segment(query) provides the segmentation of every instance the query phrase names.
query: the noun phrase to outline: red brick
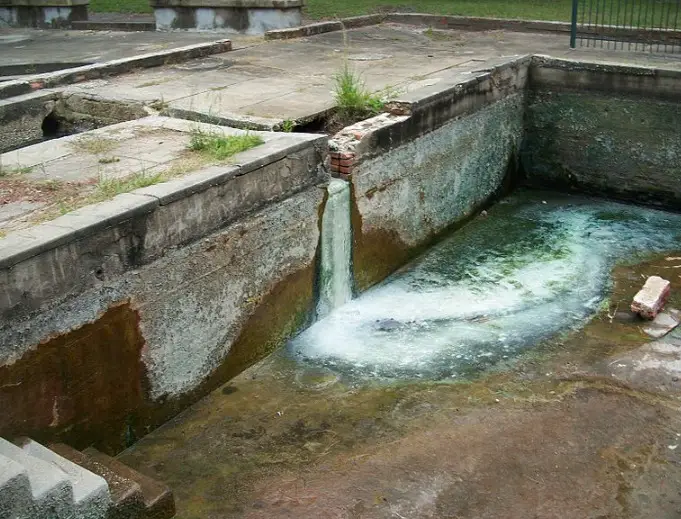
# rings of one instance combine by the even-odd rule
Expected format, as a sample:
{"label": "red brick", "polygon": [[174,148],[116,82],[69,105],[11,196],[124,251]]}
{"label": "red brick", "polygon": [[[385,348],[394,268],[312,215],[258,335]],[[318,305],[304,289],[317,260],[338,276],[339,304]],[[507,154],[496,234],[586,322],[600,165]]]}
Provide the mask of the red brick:
{"label": "red brick", "polygon": [[646,281],[642,289],[634,297],[631,307],[632,312],[637,313],[647,319],[653,319],[664,306],[670,294],[670,282],[657,276],[651,276]]}

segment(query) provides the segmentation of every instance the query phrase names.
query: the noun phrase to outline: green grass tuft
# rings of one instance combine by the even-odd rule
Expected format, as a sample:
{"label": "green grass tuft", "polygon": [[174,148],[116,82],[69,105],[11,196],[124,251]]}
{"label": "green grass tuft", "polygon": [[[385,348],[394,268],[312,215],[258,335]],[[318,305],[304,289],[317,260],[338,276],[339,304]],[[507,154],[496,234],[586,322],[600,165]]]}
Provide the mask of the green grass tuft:
{"label": "green grass tuft", "polygon": [[264,143],[264,140],[258,135],[248,133],[237,135],[225,135],[218,132],[208,132],[198,129],[194,129],[191,134],[189,149],[193,151],[202,153],[214,160],[223,161],[238,153],[248,150]]}
{"label": "green grass tuft", "polygon": [[289,119],[285,119],[281,124],[281,131],[287,133],[292,133],[295,128],[296,124],[293,120]]}
{"label": "green grass tuft", "polygon": [[140,172],[123,178],[107,178],[101,177],[97,185],[97,191],[95,197],[99,201],[112,198],[120,194],[129,192],[133,190],[150,186],[167,180],[167,175],[162,172],[151,174],[144,172]]}
{"label": "green grass tuft", "polygon": [[15,176],[27,174],[31,172],[33,168],[28,167],[4,168],[0,167],[0,177],[11,176]]}
{"label": "green grass tuft", "polygon": [[351,119],[368,117],[376,114],[382,111],[384,103],[380,97],[369,92],[366,88],[361,76],[353,70],[345,63],[342,70],[334,76],[334,96],[338,112],[342,118]]}

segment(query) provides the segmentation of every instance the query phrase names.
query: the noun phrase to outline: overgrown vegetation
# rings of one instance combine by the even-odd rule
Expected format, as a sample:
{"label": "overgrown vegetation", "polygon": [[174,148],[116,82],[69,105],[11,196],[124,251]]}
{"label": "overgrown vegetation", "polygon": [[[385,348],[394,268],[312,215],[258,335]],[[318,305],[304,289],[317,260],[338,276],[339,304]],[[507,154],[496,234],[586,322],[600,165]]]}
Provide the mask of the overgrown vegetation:
{"label": "overgrown vegetation", "polygon": [[264,143],[264,140],[258,135],[249,133],[234,135],[228,135],[215,131],[206,131],[196,128],[191,133],[189,149],[193,151],[202,153],[212,160],[223,161],[238,153],[248,150]]}
{"label": "overgrown vegetation", "polygon": [[337,111],[340,117],[349,122],[354,120],[358,120],[378,114],[382,111],[384,103],[380,96],[374,94],[368,91],[363,80],[359,74],[355,71],[345,62],[342,69],[338,74],[334,75],[334,95]]}

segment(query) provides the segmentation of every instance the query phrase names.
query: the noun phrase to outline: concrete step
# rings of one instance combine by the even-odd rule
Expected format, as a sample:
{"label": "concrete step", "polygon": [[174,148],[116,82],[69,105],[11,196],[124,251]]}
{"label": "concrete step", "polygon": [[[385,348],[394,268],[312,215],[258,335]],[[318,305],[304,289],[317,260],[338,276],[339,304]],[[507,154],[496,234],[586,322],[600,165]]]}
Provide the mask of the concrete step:
{"label": "concrete step", "polygon": [[0,519],[24,517],[24,513],[32,507],[32,497],[30,484],[27,472],[22,465],[7,457],[0,455]]}
{"label": "concrete step", "polygon": [[169,519],[175,516],[175,507],[174,498],[171,490],[165,485],[132,469],[114,458],[100,452],[93,448],[88,448],[83,451],[87,456],[103,465],[120,476],[127,479],[134,481],[139,484],[143,495],[146,513],[144,519]]}
{"label": "concrete step", "polygon": [[19,447],[5,440],[0,437],[0,456],[7,458],[22,466],[29,480],[32,504],[24,515],[18,516],[23,518],[58,519],[71,519],[74,513],[73,493],[70,480],[66,473],[57,466],[29,454]]}
{"label": "concrete step", "polygon": [[113,470],[84,453],[64,444],[50,444],[50,449],[61,456],[102,477],[108,483],[111,501],[111,507],[109,511],[108,519],[138,519],[144,517],[145,511],[145,506],[141,488],[137,482],[122,476]]}
{"label": "concrete step", "polygon": [[106,519],[110,504],[109,489],[106,481],[101,477],[63,457],[35,441],[28,438],[20,438],[15,441],[16,445],[22,448],[24,452],[47,463],[51,464],[60,469],[66,474],[71,484],[73,495],[74,510],[73,519]]}

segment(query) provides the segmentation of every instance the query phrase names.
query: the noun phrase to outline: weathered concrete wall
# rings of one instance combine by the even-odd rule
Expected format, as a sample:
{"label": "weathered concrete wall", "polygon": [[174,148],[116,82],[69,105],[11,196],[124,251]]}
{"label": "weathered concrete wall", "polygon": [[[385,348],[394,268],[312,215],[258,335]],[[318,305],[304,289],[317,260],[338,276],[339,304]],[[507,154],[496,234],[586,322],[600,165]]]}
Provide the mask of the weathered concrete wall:
{"label": "weathered concrete wall", "polygon": [[581,191],[674,208],[681,208],[681,187],[679,183],[681,152],[681,73],[648,68],[595,65],[536,57],[530,70],[530,90],[526,115],[526,138],[523,146],[522,159],[527,183],[532,186]]}
{"label": "weathered concrete wall", "polygon": [[53,90],[35,92],[6,100],[0,99],[0,153],[39,142],[46,137],[54,137],[79,133],[101,127],[144,117],[149,113],[142,104],[133,102],[124,103],[100,99],[95,96],[68,94]]}
{"label": "weathered concrete wall", "polygon": [[404,115],[378,117],[368,128],[366,123],[351,127],[337,137],[341,151],[332,153],[333,164],[341,175],[351,178],[353,190],[353,263],[356,287],[361,292],[401,266],[441,234],[473,214],[503,187],[506,176],[514,172],[523,132],[524,91],[527,67],[525,58],[493,70],[456,87],[415,93],[411,98],[392,103],[391,110]]}
{"label": "weathered concrete wall", "polygon": [[40,141],[43,137],[42,125],[45,118],[55,107],[58,94],[53,92],[43,92],[39,93],[29,94],[6,100],[0,100],[0,154],[20,146],[24,146]]}
{"label": "weathered concrete wall", "polygon": [[283,29],[299,26],[302,21],[302,12],[303,2],[299,0],[151,0],[151,5],[154,9],[156,29],[162,31],[181,29],[204,31],[209,30],[220,30],[224,31],[258,35],[274,29]]}
{"label": "weathered concrete wall", "polygon": [[96,440],[103,449],[117,450],[161,423],[220,383],[262,357],[306,322],[314,307],[314,274],[324,189],[319,186],[325,139],[314,136],[290,136],[243,153],[241,166],[215,166],[189,176],[119,196],[110,201],[85,208],[3,239],[0,257],[0,284],[3,288],[0,317],[0,409],[12,411],[0,413],[0,436],[27,434],[46,440],[60,438],[80,447]]}
{"label": "weathered concrete wall", "polygon": [[88,8],[89,0],[3,0],[0,4],[0,27],[65,28],[75,21],[83,21],[88,19]]}

